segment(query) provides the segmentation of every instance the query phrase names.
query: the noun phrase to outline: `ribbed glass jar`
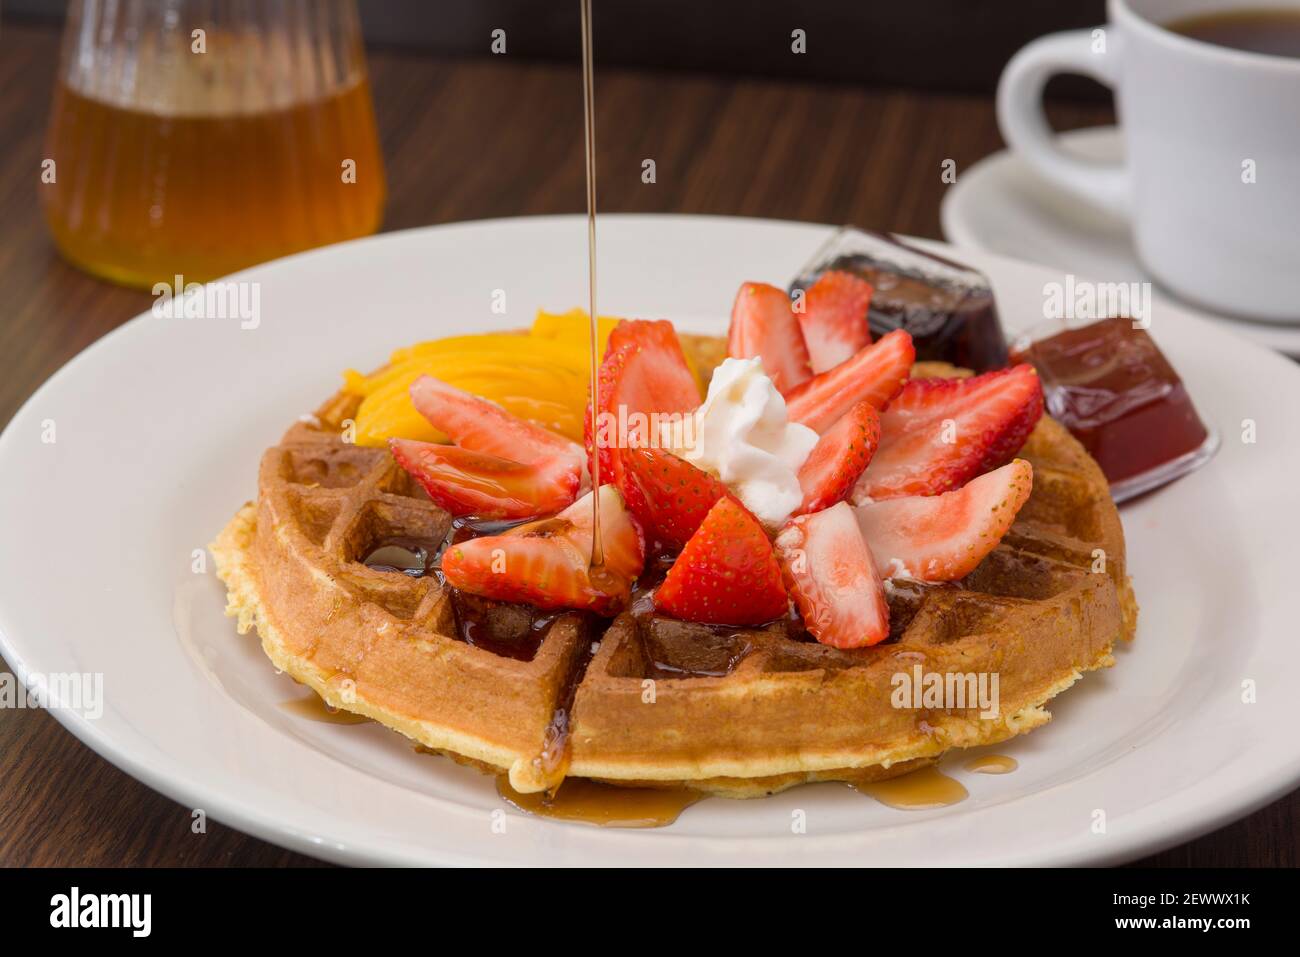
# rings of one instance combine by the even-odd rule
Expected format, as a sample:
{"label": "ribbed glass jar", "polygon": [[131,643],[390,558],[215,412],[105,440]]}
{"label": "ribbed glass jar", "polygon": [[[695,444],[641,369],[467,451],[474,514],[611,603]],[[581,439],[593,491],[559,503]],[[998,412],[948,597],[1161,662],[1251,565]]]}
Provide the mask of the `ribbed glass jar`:
{"label": "ribbed glass jar", "polygon": [[350,0],[75,0],[69,6],[57,88],[49,122],[42,190],[47,220],[63,256],[87,271],[121,283],[147,286],[176,277],[199,283],[294,251],[372,233],[380,223],[386,191],[355,2]]}

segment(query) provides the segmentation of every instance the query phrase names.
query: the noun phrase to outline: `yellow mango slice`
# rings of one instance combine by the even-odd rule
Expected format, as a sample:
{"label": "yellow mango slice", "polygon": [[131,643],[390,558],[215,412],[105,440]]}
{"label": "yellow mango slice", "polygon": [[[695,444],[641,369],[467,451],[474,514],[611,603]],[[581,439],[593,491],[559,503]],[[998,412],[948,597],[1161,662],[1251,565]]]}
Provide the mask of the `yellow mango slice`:
{"label": "yellow mango slice", "polygon": [[[551,313],[539,309],[531,331],[533,337],[538,338],[580,343],[584,362],[587,358],[589,335],[589,324],[588,313],[580,308],[575,308],[563,313]],[[602,316],[598,321],[598,341],[602,358],[610,333],[620,320],[619,318]]]}
{"label": "yellow mango slice", "polygon": [[[439,443],[448,439],[417,413],[409,397],[409,385],[420,375],[431,375],[461,389],[496,402],[511,413],[581,442],[589,387],[589,326],[586,312],[577,308],[559,314],[539,310],[529,332],[463,335],[419,342],[393,351],[388,364],[369,375],[351,369],[344,372],[344,391],[363,397],[356,418],[356,441],[361,445],[378,446],[395,436]],[[620,319],[602,316],[598,323],[598,339],[602,358],[609,334]]]}

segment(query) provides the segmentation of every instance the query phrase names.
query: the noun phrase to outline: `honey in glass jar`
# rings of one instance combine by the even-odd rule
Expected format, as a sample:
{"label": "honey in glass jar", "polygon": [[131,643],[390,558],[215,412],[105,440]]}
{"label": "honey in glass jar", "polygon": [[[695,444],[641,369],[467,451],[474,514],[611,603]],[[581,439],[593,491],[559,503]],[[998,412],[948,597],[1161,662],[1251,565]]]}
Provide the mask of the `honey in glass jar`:
{"label": "honey in glass jar", "polygon": [[384,177],[354,3],[326,0],[290,17],[279,7],[230,3],[115,4],[84,0],[71,4],[58,82],[47,134],[46,157],[53,161],[52,180],[43,185],[46,218],[63,256],[89,272],[124,284],[150,286],[157,282],[203,282],[271,258],[372,232],[379,226],[385,194]]}

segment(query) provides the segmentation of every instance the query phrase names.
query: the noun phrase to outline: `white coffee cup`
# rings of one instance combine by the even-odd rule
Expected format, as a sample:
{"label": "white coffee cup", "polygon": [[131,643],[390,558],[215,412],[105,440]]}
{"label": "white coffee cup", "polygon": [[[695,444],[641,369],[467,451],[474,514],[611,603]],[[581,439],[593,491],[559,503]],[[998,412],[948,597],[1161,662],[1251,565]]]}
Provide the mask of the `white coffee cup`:
{"label": "white coffee cup", "polygon": [[[1200,14],[1269,7],[1300,10],[1300,0],[1108,0],[1108,26],[1048,35],[1032,42],[1014,56],[1002,74],[996,102],[1003,138],[1032,168],[1057,187],[1129,221],[1139,257],[1152,276],[1185,298],[1219,312],[1284,323],[1300,323],[1300,59],[1241,51],[1187,38],[1160,25]],[[1066,153],[1057,146],[1041,109],[1041,93],[1048,78],[1059,73],[1086,74],[1113,88],[1127,156],[1123,166],[1100,165]]]}

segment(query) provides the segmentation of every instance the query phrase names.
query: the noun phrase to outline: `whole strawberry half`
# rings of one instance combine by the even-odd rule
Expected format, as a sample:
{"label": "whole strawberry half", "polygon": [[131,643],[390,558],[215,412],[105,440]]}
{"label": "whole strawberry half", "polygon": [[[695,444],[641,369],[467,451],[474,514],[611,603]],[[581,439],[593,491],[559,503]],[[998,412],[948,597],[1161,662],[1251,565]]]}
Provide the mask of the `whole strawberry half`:
{"label": "whole strawberry half", "polygon": [[685,620],[714,624],[743,626],[763,624],[785,615],[788,609],[788,601],[771,543],[756,519],[729,496],[716,502],[685,546],[654,595],[655,606],[664,613]]}
{"label": "whole strawberry half", "polygon": [[627,481],[641,493],[628,498],[644,531],[651,552],[680,550],[694,535],[715,503],[722,498],[735,498],[722,482],[676,455],[658,448],[626,449],[621,455]]}
{"label": "whole strawberry half", "polygon": [[935,582],[955,580],[968,574],[999,544],[1032,491],[1033,469],[1027,461],[1019,459],[974,479],[960,489],[933,496],[905,496],[861,505],[854,509],[860,530],[883,574]]}
{"label": "whole strawberry half", "polygon": [[851,495],[854,501],[910,495],[935,495],[960,487],[979,474],[1007,463],[1020,450],[1043,412],[1043,393],[1034,367],[1023,364],[970,378],[935,378],[910,380],[881,417],[881,438],[876,454]]}

